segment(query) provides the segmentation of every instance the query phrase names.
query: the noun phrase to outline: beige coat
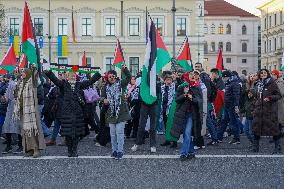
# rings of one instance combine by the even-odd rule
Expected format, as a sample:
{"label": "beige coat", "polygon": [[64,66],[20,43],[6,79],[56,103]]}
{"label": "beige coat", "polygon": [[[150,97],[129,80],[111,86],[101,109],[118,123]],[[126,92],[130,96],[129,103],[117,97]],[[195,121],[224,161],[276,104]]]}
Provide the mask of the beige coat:
{"label": "beige coat", "polygon": [[284,80],[281,78],[280,78],[276,80],[276,82],[280,90],[282,97],[278,102],[278,116],[279,124],[280,122],[283,126],[284,122]]}

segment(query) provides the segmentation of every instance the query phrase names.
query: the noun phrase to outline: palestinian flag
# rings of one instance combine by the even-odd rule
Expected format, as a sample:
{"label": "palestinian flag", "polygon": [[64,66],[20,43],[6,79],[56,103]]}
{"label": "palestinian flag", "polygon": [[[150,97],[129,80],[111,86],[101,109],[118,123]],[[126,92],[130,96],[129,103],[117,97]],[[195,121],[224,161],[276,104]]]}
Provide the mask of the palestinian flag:
{"label": "palestinian flag", "polygon": [[281,67],[281,71],[284,72],[284,53],[283,51],[282,62]]}
{"label": "palestinian flag", "polygon": [[11,45],[8,51],[4,57],[4,58],[1,63],[0,66],[2,68],[5,70],[6,70],[10,73],[14,73],[13,72],[15,69],[17,65],[17,61],[14,49],[13,45],[12,47]]}
{"label": "palestinian flag", "polygon": [[157,100],[156,87],[156,82],[157,82],[156,78],[157,74],[161,71],[164,66],[171,62],[171,58],[161,37],[152,20],[151,21],[150,29],[149,34],[148,31],[148,24],[146,24],[147,37],[146,41],[147,41],[145,58],[145,62],[143,66],[142,73],[141,87],[140,94],[143,101],[147,104],[152,104]]}
{"label": "palestinian flag", "polygon": [[22,51],[27,57],[27,59],[30,64],[35,64],[38,68],[38,59],[37,52],[33,30],[32,23],[29,10],[28,7],[27,2],[25,2],[24,15],[23,27],[22,34]]}
{"label": "palestinian flag", "polygon": [[117,39],[117,45],[115,53],[115,57],[114,60],[113,65],[118,68],[121,69],[122,64],[126,63],[125,62],[122,49],[119,39]]}
{"label": "palestinian flag", "polygon": [[[217,89],[217,94],[215,99],[213,103],[216,115],[217,118],[221,118],[223,113],[224,103],[224,89],[220,90],[222,89]],[[224,68],[223,64],[222,49],[220,49],[217,61],[216,68],[217,70],[218,68],[220,77],[222,77],[222,71]]]}
{"label": "palestinian flag", "polygon": [[25,67],[27,60],[26,56],[27,55],[23,54],[20,60],[19,67],[20,68],[25,68]]}
{"label": "palestinian flag", "polygon": [[176,102],[175,98],[174,98],[171,105],[167,121],[166,125],[165,140],[168,141],[175,142],[179,140],[171,135],[171,131],[174,119],[174,115],[176,110]]}
{"label": "palestinian flag", "polygon": [[84,51],[82,59],[82,66],[86,66],[85,67],[87,66],[86,59],[86,52]]}
{"label": "palestinian flag", "polygon": [[177,63],[186,71],[184,72],[193,71],[193,68],[192,63],[190,50],[189,45],[188,39],[186,36],[186,40],[185,42],[182,50],[177,59]]}

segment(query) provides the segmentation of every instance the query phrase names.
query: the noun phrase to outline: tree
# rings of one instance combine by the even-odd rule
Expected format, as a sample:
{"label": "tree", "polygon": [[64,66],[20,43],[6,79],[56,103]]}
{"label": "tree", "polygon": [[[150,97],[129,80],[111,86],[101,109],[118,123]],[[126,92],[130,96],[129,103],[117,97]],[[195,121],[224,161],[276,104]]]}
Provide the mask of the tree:
{"label": "tree", "polygon": [[5,21],[5,12],[4,5],[0,3],[0,42],[6,41],[9,35],[9,34]]}

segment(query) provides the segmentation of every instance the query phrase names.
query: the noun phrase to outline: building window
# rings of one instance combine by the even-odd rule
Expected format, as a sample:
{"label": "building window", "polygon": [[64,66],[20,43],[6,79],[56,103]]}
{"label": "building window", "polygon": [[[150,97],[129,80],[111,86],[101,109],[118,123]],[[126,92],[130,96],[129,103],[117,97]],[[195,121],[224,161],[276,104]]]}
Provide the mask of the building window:
{"label": "building window", "polygon": [[277,49],[277,38],[274,38],[274,51],[278,50]]}
{"label": "building window", "polygon": [[224,34],[224,28],[223,24],[220,24],[218,28],[218,34]]}
{"label": "building window", "polygon": [[211,42],[211,50],[210,48],[211,52],[215,52],[215,42]]}
{"label": "building window", "polygon": [[212,24],[211,27],[211,34],[215,34],[215,30],[216,30],[215,24]]}
{"label": "building window", "polygon": [[164,18],[160,17],[155,17],[157,18],[153,18],[153,22],[155,23],[156,27],[160,34],[160,36],[163,36],[164,34],[163,30],[164,32]]}
{"label": "building window", "polygon": [[206,41],[204,44],[204,53],[207,54],[208,52],[208,43]]}
{"label": "building window", "polygon": [[227,52],[231,52],[231,42],[227,42],[226,45],[226,50]]}
{"label": "building window", "polygon": [[204,34],[208,34],[208,27],[205,23],[204,28]]}
{"label": "building window", "polygon": [[264,52],[267,53],[267,41],[265,41],[264,44]]}
{"label": "building window", "polygon": [[283,11],[280,11],[280,24],[282,24],[283,20]]}
{"label": "building window", "polygon": [[92,25],[91,21],[92,22],[91,18],[82,18],[82,36],[91,36],[92,34]]}
{"label": "building window", "polygon": [[272,41],[270,40],[269,39],[268,50],[270,53],[272,50],[272,43],[271,45]]}
{"label": "building window", "polygon": [[34,18],[34,23],[35,35],[38,36],[43,36],[43,18]]}
{"label": "building window", "polygon": [[226,58],[226,63],[231,63],[231,58]]}
{"label": "building window", "polygon": [[269,28],[271,28],[272,22],[272,18],[273,17],[269,16]]}
{"label": "building window", "polygon": [[13,36],[18,36],[19,34],[19,18],[10,18],[10,35]]}
{"label": "building window", "polygon": [[267,29],[267,18],[265,18],[264,21],[264,29]]}
{"label": "building window", "polygon": [[277,14],[274,14],[274,26],[278,25],[277,24]]}
{"label": "building window", "polygon": [[58,18],[58,33],[59,37],[61,35],[67,35],[68,33],[68,31],[67,18]]}
{"label": "building window", "polygon": [[130,71],[132,76],[136,76],[139,71],[139,57],[130,57],[129,59],[129,63]]}
{"label": "building window", "polygon": [[247,43],[242,43],[242,52],[247,52]]}
{"label": "building window", "polygon": [[106,72],[111,70],[115,70],[115,67],[113,65],[114,57],[107,57],[105,58]]}
{"label": "building window", "polygon": [[280,44],[279,45],[281,50],[283,47],[283,38],[281,37],[280,36],[279,41]]}
{"label": "building window", "polygon": [[247,28],[244,24],[242,27],[242,35],[246,35],[247,33]]}
{"label": "building window", "polygon": [[242,63],[247,63],[247,59],[242,59]]}
{"label": "building window", "polygon": [[67,65],[68,65],[68,58],[60,57],[58,57],[58,64]]}
{"label": "building window", "polygon": [[231,34],[231,25],[229,23],[226,28],[226,34]]}
{"label": "building window", "polygon": [[139,36],[139,18],[129,18],[129,36]]}
{"label": "building window", "polygon": [[90,57],[86,57],[86,66],[88,67],[92,67],[92,58]]}
{"label": "building window", "polygon": [[223,42],[219,42],[218,45],[218,49],[222,49],[221,48],[223,49]]}
{"label": "building window", "polygon": [[115,36],[115,18],[106,18],[105,21],[105,35],[108,36]]}
{"label": "building window", "polygon": [[178,18],[176,19],[177,25],[177,36],[185,36],[187,35],[186,30],[187,23],[186,22],[186,18]]}

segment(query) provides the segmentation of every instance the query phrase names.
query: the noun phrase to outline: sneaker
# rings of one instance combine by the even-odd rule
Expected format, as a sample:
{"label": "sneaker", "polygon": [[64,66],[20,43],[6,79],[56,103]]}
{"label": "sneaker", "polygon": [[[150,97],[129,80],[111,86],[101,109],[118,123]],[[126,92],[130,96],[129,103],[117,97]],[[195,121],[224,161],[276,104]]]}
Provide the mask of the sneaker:
{"label": "sneaker", "polygon": [[197,150],[201,148],[197,146],[194,146],[194,150]]}
{"label": "sneaker", "polygon": [[187,156],[185,155],[181,155],[180,158],[181,161],[186,161],[187,160]]}
{"label": "sneaker", "polygon": [[101,143],[96,142],[95,145],[97,147],[101,147],[103,146],[99,144]]}
{"label": "sneaker", "polygon": [[205,149],[207,147],[205,146],[201,146],[201,149]]}
{"label": "sneaker", "polygon": [[240,140],[238,139],[233,139],[233,140],[228,143],[231,144],[235,144],[233,145],[237,144],[240,144]]}
{"label": "sneaker", "polygon": [[116,159],[118,154],[117,153],[115,150],[111,155],[111,157]]}
{"label": "sneaker", "polygon": [[4,151],[3,150],[2,154],[7,154],[12,152],[12,147],[10,146],[8,147],[6,147]]}
{"label": "sneaker", "polygon": [[116,158],[114,159],[119,160],[121,160],[123,157],[123,153],[122,152],[118,152]]}
{"label": "sneaker", "polygon": [[166,141],[159,146],[168,146],[172,144],[168,141]]}
{"label": "sneaker", "polygon": [[214,146],[218,144],[219,143],[212,140],[212,141],[206,144],[209,146]]}
{"label": "sneaker", "polygon": [[171,146],[169,147],[172,148],[177,148],[177,142],[172,142]]}
{"label": "sneaker", "polygon": [[195,154],[189,154],[188,156],[187,154],[187,159],[190,160],[194,159],[195,158]]}
{"label": "sneaker", "polygon": [[156,147],[151,147],[150,149],[151,153],[156,153],[157,149],[156,151]]}
{"label": "sneaker", "polygon": [[20,147],[15,151],[14,150],[13,154],[19,154],[23,153],[23,149],[24,148]]}
{"label": "sneaker", "polygon": [[56,145],[56,141],[55,140],[51,140],[47,142],[46,145],[47,146],[52,146]]}
{"label": "sneaker", "polygon": [[139,148],[138,145],[135,144],[131,149],[133,152],[136,152],[138,149]]}
{"label": "sneaker", "polygon": [[222,140],[218,140],[218,143],[223,143],[223,141]]}

